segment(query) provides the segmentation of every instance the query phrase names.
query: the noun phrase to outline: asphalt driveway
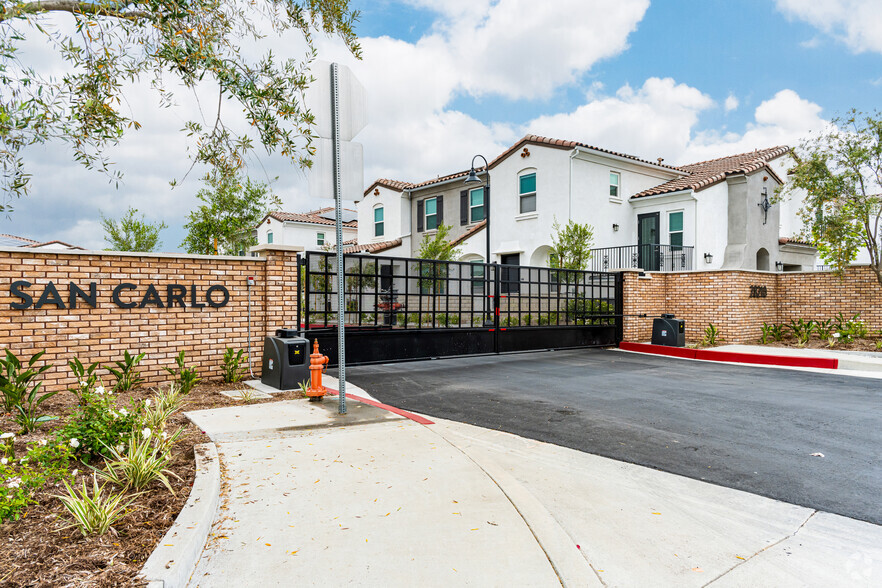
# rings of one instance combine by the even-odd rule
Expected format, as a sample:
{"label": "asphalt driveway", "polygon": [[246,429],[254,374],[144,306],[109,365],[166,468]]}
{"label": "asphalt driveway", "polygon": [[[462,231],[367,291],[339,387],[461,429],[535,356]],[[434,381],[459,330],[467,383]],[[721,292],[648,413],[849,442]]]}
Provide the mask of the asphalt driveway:
{"label": "asphalt driveway", "polygon": [[878,380],[787,370],[703,363],[605,350],[588,349],[478,357],[347,368],[347,379],[386,403],[420,413],[503,431],[599,455],[650,467],[882,525],[882,383]]}

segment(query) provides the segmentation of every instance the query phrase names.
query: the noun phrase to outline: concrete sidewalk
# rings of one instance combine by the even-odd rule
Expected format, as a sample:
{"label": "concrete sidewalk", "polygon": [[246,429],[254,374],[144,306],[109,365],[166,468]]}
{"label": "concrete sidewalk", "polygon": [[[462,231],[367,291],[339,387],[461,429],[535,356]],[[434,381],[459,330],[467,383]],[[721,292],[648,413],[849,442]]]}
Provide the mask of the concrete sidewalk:
{"label": "concrete sidewalk", "polygon": [[441,420],[427,427],[349,399],[350,415],[338,417],[334,398],[317,405],[303,400],[201,411],[187,414],[217,443],[223,469],[222,505],[190,586],[390,585],[427,586],[707,586],[882,585],[882,527],[487,429]]}

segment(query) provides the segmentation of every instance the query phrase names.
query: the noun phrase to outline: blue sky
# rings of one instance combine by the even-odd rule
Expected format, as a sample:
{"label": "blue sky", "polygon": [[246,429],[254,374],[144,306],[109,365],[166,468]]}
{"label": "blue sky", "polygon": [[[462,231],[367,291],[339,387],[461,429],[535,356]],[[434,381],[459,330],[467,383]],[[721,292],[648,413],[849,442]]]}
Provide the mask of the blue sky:
{"label": "blue sky", "polygon": [[[526,133],[575,140],[677,165],[784,143],[794,145],[852,107],[870,111],[882,103],[882,3],[877,0],[555,0],[543,3],[525,0],[356,0],[353,5],[363,13],[357,28],[364,51],[363,61],[353,60],[336,40],[320,40],[319,57],[348,65],[367,90],[369,124],[356,139],[364,145],[365,185],[380,177],[417,181],[464,169],[476,152],[492,158]],[[112,155],[127,176],[118,189],[101,175],[78,168],[63,145],[32,150],[32,194],[18,202],[11,220],[0,221],[0,231],[38,239],[60,239],[89,248],[104,247],[98,214],[118,218],[130,205],[170,227],[162,232],[163,250],[179,250],[187,212],[196,206],[199,169],[172,191],[167,181],[182,177],[187,168],[186,142],[178,132],[194,105],[182,98],[183,116],[160,110],[146,87],[132,87],[130,99],[144,128],[127,139]],[[308,194],[304,174],[275,158],[263,156],[250,161],[249,175],[258,180],[280,177],[272,184],[288,211],[299,212],[330,203],[329,199]],[[303,55],[296,39],[285,38],[273,47],[281,55]],[[43,60],[40,47],[32,51]]]}

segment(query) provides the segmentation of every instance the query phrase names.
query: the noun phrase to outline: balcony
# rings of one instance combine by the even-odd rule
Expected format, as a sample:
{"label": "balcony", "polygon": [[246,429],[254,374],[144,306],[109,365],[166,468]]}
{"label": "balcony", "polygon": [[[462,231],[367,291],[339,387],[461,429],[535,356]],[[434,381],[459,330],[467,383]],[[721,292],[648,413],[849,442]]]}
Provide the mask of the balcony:
{"label": "balcony", "polygon": [[646,271],[674,272],[679,271],[688,271],[693,269],[693,246],[676,246],[657,244],[644,244],[591,249],[590,269],[594,271],[605,271],[617,269],[642,269]]}

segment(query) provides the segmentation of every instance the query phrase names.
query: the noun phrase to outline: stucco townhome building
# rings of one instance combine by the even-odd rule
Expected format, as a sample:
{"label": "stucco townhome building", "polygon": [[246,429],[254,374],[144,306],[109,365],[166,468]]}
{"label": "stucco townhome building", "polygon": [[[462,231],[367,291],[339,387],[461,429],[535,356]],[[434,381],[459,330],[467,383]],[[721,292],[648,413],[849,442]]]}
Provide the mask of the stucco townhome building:
{"label": "stucco townhome building", "polygon": [[[295,248],[301,247],[306,251],[317,251],[329,249],[336,244],[335,208],[327,207],[303,213],[296,213],[276,211],[268,213],[256,227],[257,239],[258,244],[270,244],[288,246]],[[355,241],[358,232],[357,211],[343,208],[343,242]]]}
{"label": "stucco townhome building", "polygon": [[[528,135],[489,162],[490,192],[490,262],[518,265],[548,266],[554,223],[565,224],[570,219],[594,227],[592,269],[640,268],[651,272],[730,268],[790,271],[815,269],[816,249],[793,238],[802,226],[797,214],[802,202],[798,196],[775,203],[775,192],[786,180],[788,167],[792,164],[789,146],[777,146],[686,165],[674,166],[580,143]],[[486,260],[486,199],[483,185],[466,184],[467,170],[416,183],[380,179],[371,184],[358,204],[358,246],[349,250],[414,257],[423,239],[442,223],[452,225],[451,239],[456,242],[463,261]],[[486,170],[478,169],[478,177],[486,179]]]}

